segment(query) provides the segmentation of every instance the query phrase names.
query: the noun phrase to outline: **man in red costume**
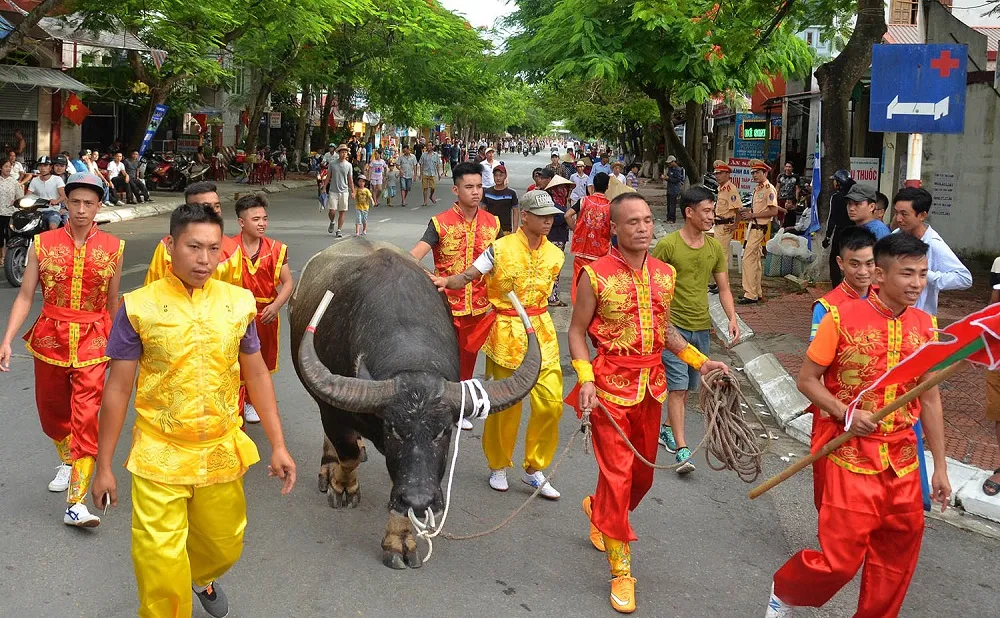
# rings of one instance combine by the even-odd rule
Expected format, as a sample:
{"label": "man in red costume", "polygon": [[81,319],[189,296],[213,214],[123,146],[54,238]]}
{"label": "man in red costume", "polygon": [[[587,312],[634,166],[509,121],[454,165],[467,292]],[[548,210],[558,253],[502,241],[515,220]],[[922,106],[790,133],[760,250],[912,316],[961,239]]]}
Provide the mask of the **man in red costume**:
{"label": "man in red costume", "polygon": [[567,224],[574,230],[572,238],[571,250],[574,255],[573,268],[573,281],[571,287],[571,301],[576,302],[576,283],[583,265],[589,264],[601,257],[607,255],[611,247],[610,203],[605,194],[608,188],[610,177],[603,172],[595,175],[593,180],[594,193],[583,197],[568,209],[565,216]]}
{"label": "man in red costume", "polygon": [[[839,254],[836,258],[843,274],[843,281],[814,303],[810,341],[814,338],[822,319],[834,308],[839,307],[849,301],[868,298],[875,267],[874,250],[876,239],[873,233],[863,227],[853,226],[845,230],[842,234]],[[817,452],[825,445],[825,437],[832,433],[828,425],[836,423],[829,415],[814,406],[809,406],[813,416],[811,452]],[[826,460],[820,459],[813,463],[814,501],[817,510],[820,509]],[[822,442],[817,440],[817,435],[824,438]]]}
{"label": "man in red costume", "polygon": [[[270,373],[274,374],[278,369],[280,321],[279,313],[294,291],[293,280],[288,262],[287,245],[265,236],[268,225],[267,199],[262,192],[241,197],[234,205],[242,233],[233,238],[240,244],[243,261],[241,278],[243,286],[255,295],[257,312],[255,322],[261,346],[261,354]],[[240,391],[240,399],[243,403],[244,418],[249,423],[260,423],[260,418],[248,397],[246,387],[242,385]]]}
{"label": "man in red costume", "polygon": [[[637,459],[602,411],[595,409],[599,402],[607,409],[638,451],[649,461],[655,461],[662,404],[666,396],[666,374],[660,357],[665,348],[675,353],[680,359],[704,373],[720,368],[728,372],[725,364],[707,359],[669,324],[669,305],[673,294],[675,269],[647,254],[653,231],[653,217],[645,199],[636,192],[627,192],[615,198],[610,205],[612,232],[618,236],[618,248],[583,268],[579,277],[577,296],[569,332],[570,350],[579,383],[566,401],[581,411],[591,411],[594,449],[600,471],[595,494],[584,499],[583,508],[591,521],[590,539],[596,548],[606,552],[612,575],[610,602],[616,611],[627,614],[635,610],[635,579],[631,576],[629,543],[637,539],[629,523],[628,512],[635,509],[652,484],[654,470]],[[591,364],[587,336],[597,349],[597,356]]]}
{"label": "man in red costume", "polygon": [[856,618],[884,618],[898,616],[918,560],[924,524],[916,438],[912,427],[922,415],[927,444],[934,458],[931,497],[945,506],[951,493],[944,450],[943,421],[940,394],[936,386],[877,424],[870,420],[875,412],[916,386],[917,380],[867,390],[879,377],[935,337],[936,319],[914,307],[927,282],[927,245],[915,237],[893,233],[875,244],[875,290],[865,299],[850,300],[832,309],[822,320],[799,375],[798,387],[816,406],[837,422],[828,424],[829,434],[813,438],[825,443],[847,430],[855,436],[828,456],[823,477],[818,536],[821,550],[802,550],[776,572],[766,614],[768,618],[788,618],[794,606],[821,607],[864,567]]}
{"label": "man in red costume", "polygon": [[93,174],[79,173],[71,176],[66,186],[69,223],[66,227],[36,235],[18,296],[14,302],[0,349],[0,370],[9,371],[12,340],[30,312],[37,286],[41,284],[43,302],[41,314],[25,337],[27,350],[35,357],[34,365],[36,402],[43,431],[55,444],[62,463],[48,489],[54,492],[69,490],[63,521],[70,526],[95,527],[101,523],[99,517],[90,513],[84,502],[94,472],[97,447],[98,420],[108,360],[105,351],[113,314],[117,312],[124,241],[99,230],[93,220],[101,206],[104,182]]}
{"label": "man in red costume", "polygon": [[[453,173],[453,191],[458,201],[450,209],[432,217],[423,236],[409,253],[419,261],[432,251],[437,276],[447,277],[465,272],[499,235],[500,225],[498,218],[480,207],[483,195],[482,164],[466,162],[455,166]],[[460,379],[465,380],[473,378],[477,355],[485,340],[486,330],[481,341],[472,336],[490,308],[484,280],[480,278],[458,290],[446,290],[458,338],[460,366]],[[466,420],[462,429],[472,429],[472,423]]]}

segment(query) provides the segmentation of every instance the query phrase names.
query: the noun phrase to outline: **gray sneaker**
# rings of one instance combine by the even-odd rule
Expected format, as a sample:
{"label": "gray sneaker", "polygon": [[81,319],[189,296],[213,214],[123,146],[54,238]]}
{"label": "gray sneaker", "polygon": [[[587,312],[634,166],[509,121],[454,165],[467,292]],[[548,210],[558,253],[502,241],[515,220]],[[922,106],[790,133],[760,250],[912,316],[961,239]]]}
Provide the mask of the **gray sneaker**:
{"label": "gray sneaker", "polygon": [[334,233],[336,227],[334,222],[331,222],[328,226],[328,233]]}
{"label": "gray sneaker", "polygon": [[219,585],[217,581],[212,581],[203,592],[194,591],[206,612],[215,618],[225,618],[229,613],[229,609],[227,597]]}

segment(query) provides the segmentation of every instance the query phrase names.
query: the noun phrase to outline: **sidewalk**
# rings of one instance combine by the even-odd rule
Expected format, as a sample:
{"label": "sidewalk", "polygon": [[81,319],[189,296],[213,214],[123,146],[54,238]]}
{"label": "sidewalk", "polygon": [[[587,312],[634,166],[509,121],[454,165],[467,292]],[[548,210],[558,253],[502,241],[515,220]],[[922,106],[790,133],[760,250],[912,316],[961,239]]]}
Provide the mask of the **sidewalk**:
{"label": "sidewalk", "polygon": [[[184,204],[184,197],[183,192],[154,192],[150,193],[154,201],[150,203],[134,205],[122,205],[111,207],[103,207],[94,219],[98,224],[118,222],[170,213],[178,206]],[[278,181],[265,185],[250,185],[227,181],[217,182],[219,196],[223,202],[234,201],[240,195],[254,191],[259,191],[270,194],[307,187],[315,187],[315,180],[310,178],[306,180],[293,179]]]}

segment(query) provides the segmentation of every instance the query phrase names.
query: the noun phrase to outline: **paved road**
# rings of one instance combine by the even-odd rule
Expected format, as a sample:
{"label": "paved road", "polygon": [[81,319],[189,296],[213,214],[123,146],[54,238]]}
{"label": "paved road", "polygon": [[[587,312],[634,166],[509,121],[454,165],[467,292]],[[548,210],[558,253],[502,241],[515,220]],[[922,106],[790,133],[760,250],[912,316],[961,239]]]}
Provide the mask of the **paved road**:
{"label": "paved road", "polygon": [[[484,540],[436,543],[433,559],[420,570],[398,572],[387,569],[379,562],[389,478],[377,452],[361,470],[363,502],[356,511],[332,511],[314,486],[322,434],[316,408],[293,374],[285,343],[276,388],[290,449],[299,464],[300,485],[284,499],[262,462],[245,476],[250,518],[243,559],[223,581],[236,617],[319,616],[609,616],[606,561],[587,542],[587,525],[578,503],[595,487],[596,467],[592,456],[572,450],[554,483],[564,494],[560,502],[535,502],[510,526]],[[697,472],[686,478],[658,471],[656,483],[632,519],[640,539],[633,547],[634,574],[638,579],[638,616],[735,617],[762,616],[773,572],[793,551],[816,542],[810,478],[803,474],[753,503],[745,499],[746,487],[731,474],[710,472],[699,455]],[[62,496],[45,491],[57,461],[51,444],[40,431],[33,403],[31,360],[18,356],[11,373],[0,376],[0,418],[4,447],[0,452],[0,519],[7,522],[0,533],[0,616],[131,616],[136,612],[135,586],[130,563],[128,474],[119,468],[122,503],[94,532],[71,529],[61,525]],[[1000,578],[995,542],[929,519],[921,562],[902,615],[906,616],[994,616]],[[463,436],[448,529],[455,534],[480,531],[501,520],[529,494],[517,481],[506,495],[488,489],[478,427]],[[333,242],[311,190],[272,195],[271,234],[289,244],[293,273],[315,252]],[[126,240],[124,289],[138,287],[155,243],[167,229],[166,216],[105,227]],[[434,207],[420,209],[412,196],[408,210],[380,208],[371,212],[369,236],[408,248],[419,238]],[[503,155],[519,193],[527,184],[531,168],[545,163],[545,153],[532,157]],[[850,616],[857,596],[856,581],[820,612],[804,609],[803,616]],[[767,460],[766,472],[771,475],[786,465],[775,456],[802,449],[782,439]],[[0,316],[5,320],[15,290],[0,286]],[[568,411],[561,425],[564,443],[576,426],[575,417]],[[260,426],[248,429],[267,459],[269,452]],[[692,413],[691,433],[700,439],[701,417]],[[125,433],[115,460],[123,462],[129,444]],[[569,310],[557,310],[556,321],[564,331]],[[235,230],[235,217],[226,215],[227,230]],[[446,180],[440,197],[451,193]]]}

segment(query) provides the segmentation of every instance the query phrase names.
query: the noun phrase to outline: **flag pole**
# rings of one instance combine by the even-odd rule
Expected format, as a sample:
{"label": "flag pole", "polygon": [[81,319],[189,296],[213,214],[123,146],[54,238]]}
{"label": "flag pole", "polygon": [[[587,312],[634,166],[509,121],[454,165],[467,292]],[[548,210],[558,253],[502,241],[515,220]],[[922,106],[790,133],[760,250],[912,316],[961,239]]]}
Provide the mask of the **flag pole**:
{"label": "flag pole", "polygon": [[[778,474],[751,490],[748,495],[751,500],[755,499],[796,474],[817,460],[824,458],[856,435],[852,433],[846,432],[830,441],[819,451],[797,461]],[[968,362],[963,359],[934,374],[932,378],[918,385],[874,414],[871,420],[877,423],[937,385],[963,370],[968,366]]]}

